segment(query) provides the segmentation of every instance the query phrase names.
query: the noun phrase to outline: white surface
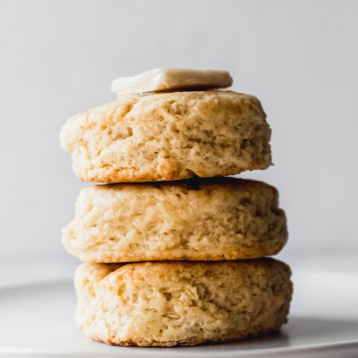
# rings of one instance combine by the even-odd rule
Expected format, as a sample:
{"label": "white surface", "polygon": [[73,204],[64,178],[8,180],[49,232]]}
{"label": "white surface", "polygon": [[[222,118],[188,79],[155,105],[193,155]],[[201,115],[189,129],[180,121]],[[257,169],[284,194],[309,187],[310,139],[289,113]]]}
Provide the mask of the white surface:
{"label": "white surface", "polygon": [[[11,275],[15,281],[0,282],[0,356],[13,356],[17,354],[32,356],[58,354],[67,356],[71,354],[75,357],[85,356],[166,357],[275,357],[326,357],[358,357],[358,309],[356,304],[358,297],[358,264],[353,255],[343,258],[307,258],[299,264],[292,264],[294,288],[294,295],[288,324],[284,326],[279,335],[236,343],[193,347],[171,348],[133,348],[115,347],[92,341],[83,335],[74,322],[74,315],[76,300],[72,281],[67,278],[73,274],[73,267],[66,267],[63,262],[53,263],[42,263],[37,270],[27,273],[28,284],[21,284],[17,276],[24,268],[13,265]],[[39,272],[54,272],[53,265],[64,273],[65,280],[51,280],[49,276],[45,276],[46,283]]]}
{"label": "white surface", "polygon": [[2,0],[0,15],[0,109],[1,197],[0,216],[2,220],[0,248],[0,258],[42,254],[49,255],[65,252],[60,242],[61,228],[73,220],[75,199],[83,186],[73,174],[69,155],[60,149],[58,135],[62,124],[72,115],[108,101],[114,100],[116,96],[109,91],[113,78],[128,76],[158,67],[212,68],[230,71],[234,81],[233,89],[257,95],[261,100],[273,130],[272,147],[275,166],[265,171],[256,171],[242,176],[264,180],[279,187],[282,207],[287,211],[290,236],[287,252],[328,249],[334,251],[344,249],[358,251],[357,199],[358,195],[357,135],[358,59],[358,0],[271,0],[188,0],[178,1],[156,0],[75,0],[50,1],[46,0]]}

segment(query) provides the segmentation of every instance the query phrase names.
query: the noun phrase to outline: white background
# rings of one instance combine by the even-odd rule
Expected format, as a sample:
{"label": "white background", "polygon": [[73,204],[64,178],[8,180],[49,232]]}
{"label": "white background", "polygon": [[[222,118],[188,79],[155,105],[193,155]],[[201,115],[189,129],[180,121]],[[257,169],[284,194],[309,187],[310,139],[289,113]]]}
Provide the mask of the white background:
{"label": "white background", "polygon": [[273,130],[272,145],[274,166],[267,170],[240,175],[266,181],[279,189],[281,205],[287,212],[290,237],[283,255],[291,256],[308,252],[329,253],[345,250],[358,253],[357,205],[358,193],[358,117],[358,1],[232,1],[189,0],[179,1],[157,0],[130,1],[110,0],[61,0],[0,0],[0,81],[1,225],[0,258],[42,257],[63,256],[63,260],[73,261],[60,244],[61,228],[73,219],[75,201],[80,189],[88,184],[79,182],[72,172],[70,156],[60,149],[58,135],[61,127],[69,116],[115,99],[109,88],[114,77],[129,76],[158,67],[176,67],[229,70],[234,80],[233,90],[254,94],[261,100]]}

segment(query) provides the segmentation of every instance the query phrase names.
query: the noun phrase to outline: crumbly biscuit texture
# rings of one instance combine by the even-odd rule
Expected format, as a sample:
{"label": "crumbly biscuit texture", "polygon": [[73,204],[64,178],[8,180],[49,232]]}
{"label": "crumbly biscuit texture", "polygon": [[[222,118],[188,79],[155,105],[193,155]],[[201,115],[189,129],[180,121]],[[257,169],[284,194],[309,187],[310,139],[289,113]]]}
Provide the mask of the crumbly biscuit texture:
{"label": "crumbly biscuit texture", "polygon": [[278,193],[275,188],[262,182],[230,178],[196,179],[184,181],[152,183],[97,185],[83,189],[77,201],[75,219],[63,231],[63,242],[67,250],[82,261],[111,263],[120,262],[174,260],[229,260],[255,258],[277,254],[287,242],[287,230],[285,213],[278,206]]}
{"label": "crumbly biscuit texture", "polygon": [[269,144],[271,133],[265,114],[258,99],[252,96],[229,91],[208,90],[210,91],[189,91],[151,94],[145,96],[135,95],[123,95],[116,101],[105,104],[70,118],[63,127],[60,136],[62,148],[72,154],[73,167],[76,174],[82,181],[112,183],[174,180],[185,179],[195,176],[202,177],[224,176],[236,174],[247,170],[264,169],[271,165],[271,152]]}
{"label": "crumbly biscuit texture", "polygon": [[269,334],[277,331],[286,322],[292,293],[292,284],[290,280],[290,270],[288,266],[272,259],[205,263],[173,262],[118,264],[108,264],[86,263],[80,265],[75,274],[75,285],[78,297],[78,305],[76,315],[76,322],[86,335],[96,340],[117,345],[160,346],[189,345],[232,341]]}

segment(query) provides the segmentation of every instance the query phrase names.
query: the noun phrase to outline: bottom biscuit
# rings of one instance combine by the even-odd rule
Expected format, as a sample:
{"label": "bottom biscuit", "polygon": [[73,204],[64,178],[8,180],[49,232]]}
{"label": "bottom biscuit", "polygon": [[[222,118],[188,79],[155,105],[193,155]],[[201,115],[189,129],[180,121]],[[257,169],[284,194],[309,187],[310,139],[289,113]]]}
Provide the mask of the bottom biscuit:
{"label": "bottom biscuit", "polygon": [[287,264],[271,259],[219,262],[153,262],[122,264],[108,264],[86,263],[79,265],[75,275],[75,285],[78,298],[76,321],[80,328],[92,339],[115,345],[161,346],[192,345],[233,341],[275,333],[286,321],[292,294],[291,272]]}

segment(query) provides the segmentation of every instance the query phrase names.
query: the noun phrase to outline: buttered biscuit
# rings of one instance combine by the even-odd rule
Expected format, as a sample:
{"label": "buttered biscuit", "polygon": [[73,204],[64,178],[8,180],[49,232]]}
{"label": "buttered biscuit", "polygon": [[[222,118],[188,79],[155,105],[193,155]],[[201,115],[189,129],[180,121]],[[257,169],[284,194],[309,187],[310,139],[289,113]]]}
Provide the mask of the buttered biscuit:
{"label": "buttered biscuit", "polygon": [[269,143],[271,131],[266,121],[266,116],[258,99],[252,96],[229,91],[210,90],[206,91],[188,91],[152,94],[143,96],[134,94],[120,96],[116,101],[105,104],[70,118],[63,127],[60,136],[63,149],[72,154],[74,171],[82,181],[110,183],[175,180],[188,178],[196,176],[201,177],[223,176],[235,174],[248,170],[264,169],[271,165],[271,152]]}
{"label": "buttered biscuit", "polygon": [[207,263],[173,262],[119,264],[108,264],[86,263],[79,266],[75,275],[75,283],[78,299],[76,322],[86,335],[96,340],[117,345],[159,346],[192,345],[211,342],[226,342],[275,333],[287,319],[292,292],[289,267],[281,262],[269,258],[259,260],[218,262]]}
{"label": "buttered biscuit", "polygon": [[185,181],[153,183],[98,185],[83,189],[77,201],[75,219],[63,231],[63,242],[67,250],[82,261],[103,262],[108,263],[159,260],[229,260],[255,258],[277,254],[287,241],[286,216],[278,206],[278,193],[276,189],[262,182],[230,178],[214,178],[212,179],[192,179]]}

